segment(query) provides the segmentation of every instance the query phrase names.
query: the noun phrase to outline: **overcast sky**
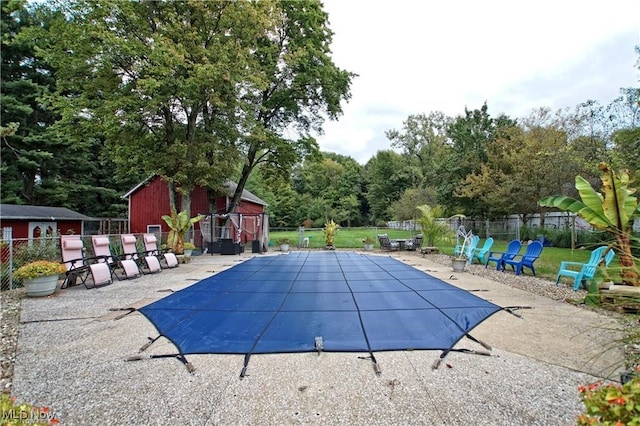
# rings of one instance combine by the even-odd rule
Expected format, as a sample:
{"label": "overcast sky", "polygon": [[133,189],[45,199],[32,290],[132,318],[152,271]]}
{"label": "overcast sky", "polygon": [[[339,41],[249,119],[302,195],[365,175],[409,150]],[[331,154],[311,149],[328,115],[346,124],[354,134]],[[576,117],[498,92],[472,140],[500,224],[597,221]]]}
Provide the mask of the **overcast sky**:
{"label": "overcast sky", "polygon": [[575,106],[589,99],[599,100],[604,106],[617,97],[621,87],[638,87],[640,78],[634,46],[640,45],[640,0],[579,1],[567,0],[542,0],[531,2],[486,0],[482,1],[371,0],[367,1],[324,0],[325,10],[329,15],[330,27],[334,32],[332,55],[337,66],[360,75],[353,80],[351,100],[343,105],[344,115],[336,122],[325,122],[325,134],[317,137],[321,149],[347,155],[364,165],[377,151],[391,148],[385,130],[400,129],[409,115],[441,111],[450,116],[463,115],[465,107],[476,110],[486,101],[492,118],[503,112],[514,118],[526,117],[535,108],[548,107],[554,110]]}

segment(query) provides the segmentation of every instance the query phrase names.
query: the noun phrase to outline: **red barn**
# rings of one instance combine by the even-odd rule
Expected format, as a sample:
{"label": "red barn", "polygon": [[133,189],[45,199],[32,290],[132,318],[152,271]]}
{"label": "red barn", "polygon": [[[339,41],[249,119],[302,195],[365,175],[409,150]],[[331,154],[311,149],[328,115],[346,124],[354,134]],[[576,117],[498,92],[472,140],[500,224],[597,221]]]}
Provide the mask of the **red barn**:
{"label": "red barn", "polygon": [[[220,239],[232,239],[234,243],[243,244],[247,242],[260,239],[267,233],[268,221],[264,212],[265,202],[247,190],[244,190],[235,215],[229,216],[224,215],[230,203],[237,186],[234,182],[226,181],[227,195],[215,199],[215,210],[211,212],[206,189],[202,187],[196,187],[191,194],[191,207],[190,218],[202,213],[208,217],[194,226],[196,233],[193,238],[197,246],[202,239],[206,243]],[[161,216],[170,214],[169,191],[167,183],[158,176],[153,176],[142,182],[122,196],[128,200],[128,212],[129,230],[133,233],[164,233],[170,230]],[[223,219],[230,224],[224,227],[221,222]],[[205,228],[201,238],[199,230]],[[178,198],[177,204],[181,203]]]}
{"label": "red barn", "polygon": [[90,217],[66,208],[59,207],[24,205],[0,204],[0,228],[12,228],[12,238],[17,239],[32,239],[56,234],[69,234],[84,235],[84,229],[85,221],[95,221],[96,219]]}

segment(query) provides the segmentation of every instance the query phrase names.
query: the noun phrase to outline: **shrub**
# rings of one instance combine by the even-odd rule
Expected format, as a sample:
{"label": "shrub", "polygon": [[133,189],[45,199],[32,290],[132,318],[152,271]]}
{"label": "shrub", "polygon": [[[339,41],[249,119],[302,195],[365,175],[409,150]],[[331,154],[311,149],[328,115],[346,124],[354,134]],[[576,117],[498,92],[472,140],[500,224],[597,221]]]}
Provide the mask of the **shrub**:
{"label": "shrub", "polygon": [[41,277],[62,274],[66,272],[66,267],[62,264],[58,262],[43,260],[38,260],[22,266],[14,272],[14,277],[19,280],[31,279]]}
{"label": "shrub", "polygon": [[[577,420],[577,425],[590,425],[594,424],[607,425],[640,425],[640,375],[636,374],[632,379],[623,385],[615,384],[605,384],[598,382],[579,387],[583,403],[585,406],[585,413],[581,414]],[[640,373],[640,366],[635,369]]]}
{"label": "shrub", "polygon": [[42,238],[33,240],[32,244],[25,243],[16,248],[14,255],[17,267],[35,260],[41,260],[58,261],[61,257],[60,251],[58,247],[58,239],[54,237],[44,237]]}

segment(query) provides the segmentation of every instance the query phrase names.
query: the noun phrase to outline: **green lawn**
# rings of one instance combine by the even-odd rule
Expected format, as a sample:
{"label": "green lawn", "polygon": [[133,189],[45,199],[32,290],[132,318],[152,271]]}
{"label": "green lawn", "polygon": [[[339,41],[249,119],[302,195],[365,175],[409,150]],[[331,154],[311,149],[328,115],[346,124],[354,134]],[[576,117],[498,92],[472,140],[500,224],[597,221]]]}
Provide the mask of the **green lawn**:
{"label": "green lawn", "polygon": [[[586,262],[590,256],[590,250],[594,248],[580,249],[575,250],[551,247],[544,247],[540,257],[535,263],[537,276],[554,281],[561,261]],[[335,241],[335,247],[339,249],[358,248],[363,248],[362,238],[369,237],[376,239],[375,249],[379,251],[379,245],[375,236],[380,233],[387,233],[391,239],[398,238],[412,238],[414,233],[408,231],[379,228],[352,228],[348,229],[339,229]],[[304,231],[304,236],[309,237],[309,248],[323,248],[325,244],[322,230]],[[281,238],[290,238],[292,247],[298,246],[298,231],[270,232],[272,247]],[[438,244],[441,253],[452,253],[455,242]],[[504,251],[509,241],[495,241],[491,251]],[[612,267],[617,266],[617,259],[613,260]],[[484,239],[480,239],[479,247],[484,244]]]}

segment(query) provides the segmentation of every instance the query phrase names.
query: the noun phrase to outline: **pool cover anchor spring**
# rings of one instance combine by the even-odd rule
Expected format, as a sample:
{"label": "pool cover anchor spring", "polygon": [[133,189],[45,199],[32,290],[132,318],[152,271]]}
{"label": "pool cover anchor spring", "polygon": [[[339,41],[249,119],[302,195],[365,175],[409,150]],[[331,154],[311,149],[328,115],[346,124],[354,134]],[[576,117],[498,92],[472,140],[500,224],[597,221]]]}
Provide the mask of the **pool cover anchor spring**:
{"label": "pool cover anchor spring", "polygon": [[484,347],[488,351],[477,350],[465,348],[456,349],[452,348],[443,351],[439,358],[435,360],[432,365],[432,369],[434,370],[438,369],[441,363],[447,355],[451,352],[457,352],[473,354],[485,356],[491,356],[491,353],[492,347],[484,342],[466,333],[465,336],[472,341],[479,344]]}
{"label": "pool cover anchor spring", "polygon": [[135,355],[130,356],[125,359],[125,362],[138,361],[146,359],[167,358],[175,358],[184,364],[190,374],[195,371],[195,367],[189,362],[183,354],[166,354],[150,355],[146,355],[141,352],[143,352],[159,339],[163,336],[160,335],[154,338],[148,337],[148,342],[140,348],[139,353]]}
{"label": "pool cover anchor spring", "polygon": [[371,360],[373,364],[373,368],[376,375],[379,376],[383,373],[375,357],[372,352],[370,352],[370,356],[367,357],[359,356],[358,355],[358,359],[367,360]]}

